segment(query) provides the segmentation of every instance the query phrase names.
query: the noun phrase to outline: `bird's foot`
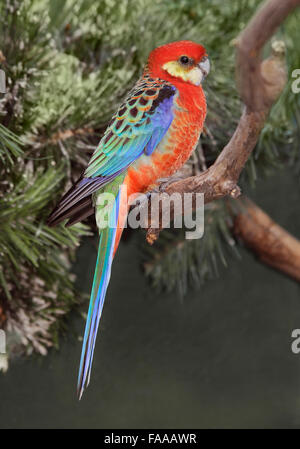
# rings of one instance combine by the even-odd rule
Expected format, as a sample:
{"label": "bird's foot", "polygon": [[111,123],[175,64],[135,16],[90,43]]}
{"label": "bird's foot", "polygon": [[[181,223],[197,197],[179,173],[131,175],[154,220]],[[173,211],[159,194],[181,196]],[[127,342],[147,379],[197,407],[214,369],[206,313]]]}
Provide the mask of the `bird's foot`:
{"label": "bird's foot", "polygon": [[167,188],[170,185],[176,182],[186,178],[186,176],[184,175],[178,175],[180,174],[165,178],[161,178],[157,180],[157,185],[158,185],[157,189],[158,193],[163,193]]}

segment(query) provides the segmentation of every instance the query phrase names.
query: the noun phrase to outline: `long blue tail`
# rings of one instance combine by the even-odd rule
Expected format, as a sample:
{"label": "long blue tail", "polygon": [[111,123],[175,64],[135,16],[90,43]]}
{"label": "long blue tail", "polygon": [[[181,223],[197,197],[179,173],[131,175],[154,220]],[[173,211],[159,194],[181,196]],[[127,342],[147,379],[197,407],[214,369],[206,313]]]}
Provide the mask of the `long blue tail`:
{"label": "long blue tail", "polygon": [[109,220],[109,226],[102,230],[100,236],[97,259],[92,288],[88,313],[85,330],[80,363],[77,388],[77,393],[80,400],[84,390],[89,385],[93,357],[97,332],[103,308],[106,292],[110,278],[116,236],[116,232],[118,220],[120,201],[120,193],[117,194]]}

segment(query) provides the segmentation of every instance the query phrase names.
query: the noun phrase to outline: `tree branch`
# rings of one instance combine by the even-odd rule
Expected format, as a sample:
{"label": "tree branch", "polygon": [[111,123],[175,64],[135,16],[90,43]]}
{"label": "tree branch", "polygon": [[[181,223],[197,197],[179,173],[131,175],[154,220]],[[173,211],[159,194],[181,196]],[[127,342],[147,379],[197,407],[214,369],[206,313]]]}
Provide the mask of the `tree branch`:
{"label": "tree branch", "polygon": [[235,217],[233,230],[235,235],[243,241],[245,245],[255,252],[261,261],[287,274],[298,281],[300,281],[300,242],[276,223],[272,219],[250,200],[246,199],[243,203],[243,210]]}
{"label": "tree branch", "polygon": [[[237,54],[236,59],[237,82],[240,94],[245,105],[238,125],[232,137],[211,167],[199,175],[186,178],[169,184],[163,191],[170,195],[174,193],[203,193],[205,203],[229,195],[236,199],[240,194],[240,189],[237,184],[241,172],[256,144],[268,114],[272,105],[277,99],[286,84],[286,74],[284,58],[285,48],[284,43],[280,41],[274,42],[272,46],[272,55],[261,63],[261,52],[263,47],[286,17],[300,4],[300,0],[268,0],[257,12],[246,28],[235,41]],[[162,228],[163,220],[161,216],[159,222],[155,222],[152,217],[151,225],[147,232],[147,241],[151,244],[157,239]]]}

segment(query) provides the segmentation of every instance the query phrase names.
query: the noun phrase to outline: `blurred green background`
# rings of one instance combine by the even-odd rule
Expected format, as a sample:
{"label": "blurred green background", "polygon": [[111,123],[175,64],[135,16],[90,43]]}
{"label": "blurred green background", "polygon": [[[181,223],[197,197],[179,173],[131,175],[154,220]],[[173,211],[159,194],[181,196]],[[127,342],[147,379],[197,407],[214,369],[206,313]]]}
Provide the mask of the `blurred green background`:
{"label": "blurred green background", "polygon": [[[68,336],[63,340],[59,351],[52,350],[46,358],[19,360],[10,367],[9,373],[0,376],[0,428],[201,428],[227,428],[276,427],[295,428],[300,426],[300,356],[291,352],[291,331],[300,327],[300,289],[297,283],[259,263],[246,250],[241,250],[242,260],[233,260],[229,268],[221,271],[219,279],[207,282],[198,292],[191,291],[182,302],[175,294],[153,294],[140,270],[136,237],[128,242],[123,242],[113,267],[113,280],[110,285],[96,348],[91,383],[80,403],[76,398],[76,379],[81,346],[77,338],[83,331],[83,323],[76,313],[70,316]],[[265,211],[300,239],[299,185],[286,170],[258,185],[252,196]],[[96,241],[88,238],[78,251],[75,266],[78,287],[89,292],[96,255]]]}

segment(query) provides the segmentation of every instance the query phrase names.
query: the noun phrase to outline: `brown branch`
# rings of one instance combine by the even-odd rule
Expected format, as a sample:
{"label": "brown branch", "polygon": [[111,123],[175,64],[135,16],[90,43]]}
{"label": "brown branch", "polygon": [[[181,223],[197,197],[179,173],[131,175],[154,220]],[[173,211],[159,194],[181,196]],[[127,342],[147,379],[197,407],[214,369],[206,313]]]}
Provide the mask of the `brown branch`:
{"label": "brown branch", "polygon": [[2,51],[0,49],[0,64],[2,64],[6,62],[6,59]]}
{"label": "brown branch", "polygon": [[234,225],[233,230],[236,236],[244,242],[246,246],[255,252],[261,261],[287,274],[298,281],[300,281],[300,242],[276,223],[263,211],[251,201],[248,198],[243,204],[243,210],[238,214],[234,220]]}
{"label": "brown branch", "polygon": [[6,320],[6,315],[4,310],[2,306],[0,304],[0,328],[3,328],[4,324]]}
{"label": "brown branch", "polygon": [[[235,41],[237,52],[237,75],[239,90],[245,106],[235,132],[212,166],[201,174],[171,183],[163,191],[170,195],[174,193],[203,193],[205,203],[229,195],[234,198],[240,196],[240,190],[237,184],[241,172],[256,144],[268,114],[272,105],[277,99],[286,84],[286,73],[284,59],[284,42],[275,42],[272,46],[272,55],[266,60],[261,63],[261,52],[263,47],[273,34],[282,21],[300,4],[300,0],[269,0],[263,4],[245,29]],[[151,244],[157,239],[162,228],[162,216],[158,222],[154,222],[152,217],[151,225],[147,232],[147,241]]]}

